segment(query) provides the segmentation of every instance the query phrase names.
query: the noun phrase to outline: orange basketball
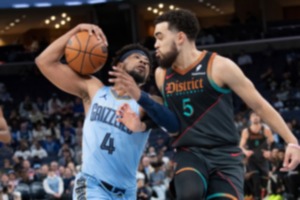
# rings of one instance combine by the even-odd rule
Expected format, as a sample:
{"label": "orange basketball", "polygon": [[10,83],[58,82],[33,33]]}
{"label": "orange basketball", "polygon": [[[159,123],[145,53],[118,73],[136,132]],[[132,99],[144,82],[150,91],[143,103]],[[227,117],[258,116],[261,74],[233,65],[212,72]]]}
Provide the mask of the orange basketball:
{"label": "orange basketball", "polygon": [[65,51],[65,57],[68,64],[71,68],[80,74],[85,75],[92,74],[98,71],[105,65],[108,55],[107,48],[102,42],[97,39],[95,35],[90,35],[87,31],[79,32],[70,38],[66,46]]}

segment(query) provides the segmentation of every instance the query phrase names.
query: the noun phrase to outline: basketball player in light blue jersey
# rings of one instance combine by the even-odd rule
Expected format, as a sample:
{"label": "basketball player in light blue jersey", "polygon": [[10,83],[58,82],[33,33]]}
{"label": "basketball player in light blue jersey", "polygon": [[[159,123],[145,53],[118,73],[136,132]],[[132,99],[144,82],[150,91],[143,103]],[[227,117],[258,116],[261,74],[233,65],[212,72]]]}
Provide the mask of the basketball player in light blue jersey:
{"label": "basketball player in light blue jersey", "polygon": [[[130,106],[133,116],[144,117],[145,113],[141,106],[137,102],[138,99],[134,99],[128,96],[120,83],[115,83],[113,87],[105,86],[100,80],[93,76],[83,76],[76,73],[69,67],[65,64],[61,63],[60,59],[63,55],[65,47],[69,39],[75,34],[80,31],[87,31],[91,34],[95,34],[99,40],[107,44],[106,37],[102,31],[98,26],[90,24],[80,24],[59,38],[51,44],[36,58],[36,63],[39,68],[46,78],[63,91],[81,98],[83,102],[85,111],[85,120],[83,130],[83,154],[82,169],[81,173],[77,175],[73,193],[73,199],[83,200],[85,199],[94,200],[98,199],[113,200],[132,200],[136,199],[136,176],[137,168],[148,138],[149,132],[147,128],[147,124],[139,120],[132,120],[131,123],[126,122],[127,128],[122,122],[122,112]],[[148,50],[140,45],[132,44],[124,47],[117,53],[112,64],[123,72],[124,79],[130,81],[134,80],[137,85],[143,85],[148,77],[152,63],[152,60]],[[160,111],[169,121],[163,121],[158,123],[158,125],[164,127],[169,131],[173,131],[176,126],[177,122],[176,116],[162,105],[155,102],[152,106],[161,107]]]}

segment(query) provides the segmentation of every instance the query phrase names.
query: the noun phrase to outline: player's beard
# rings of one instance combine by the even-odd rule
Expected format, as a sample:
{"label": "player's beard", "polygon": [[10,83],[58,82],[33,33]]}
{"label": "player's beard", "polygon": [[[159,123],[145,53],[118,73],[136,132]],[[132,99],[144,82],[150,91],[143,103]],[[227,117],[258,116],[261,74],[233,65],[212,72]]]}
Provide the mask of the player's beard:
{"label": "player's beard", "polygon": [[171,46],[171,50],[170,51],[166,53],[161,55],[161,57],[157,57],[160,65],[160,67],[165,68],[167,68],[172,67],[172,66],[176,59],[179,53],[176,47],[175,42],[173,42]]}
{"label": "player's beard", "polygon": [[135,71],[133,70],[129,71],[127,71],[128,74],[133,77],[133,78],[138,85],[140,84],[144,84],[146,79],[146,78]]}

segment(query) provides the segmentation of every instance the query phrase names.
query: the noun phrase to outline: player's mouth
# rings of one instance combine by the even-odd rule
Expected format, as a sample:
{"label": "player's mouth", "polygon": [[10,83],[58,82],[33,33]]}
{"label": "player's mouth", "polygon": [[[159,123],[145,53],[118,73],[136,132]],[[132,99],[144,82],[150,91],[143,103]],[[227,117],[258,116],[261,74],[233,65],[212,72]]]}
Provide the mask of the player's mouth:
{"label": "player's mouth", "polygon": [[160,54],[157,50],[155,56],[159,58],[160,56]]}
{"label": "player's mouth", "polygon": [[137,69],[139,73],[145,73],[146,70],[145,67],[146,66],[140,65],[135,69]]}

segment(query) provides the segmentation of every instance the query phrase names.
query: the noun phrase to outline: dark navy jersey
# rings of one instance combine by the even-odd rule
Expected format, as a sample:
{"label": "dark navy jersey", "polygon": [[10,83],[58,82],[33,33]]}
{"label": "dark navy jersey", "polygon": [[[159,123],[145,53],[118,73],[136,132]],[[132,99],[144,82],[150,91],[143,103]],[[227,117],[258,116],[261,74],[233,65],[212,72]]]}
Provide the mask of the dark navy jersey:
{"label": "dark navy jersey", "polygon": [[248,138],[246,144],[248,150],[250,150],[254,151],[254,155],[253,153],[252,157],[258,158],[256,159],[264,158],[263,155],[262,150],[268,150],[267,137],[266,139],[265,132],[265,127],[262,125],[258,132],[253,132],[250,127],[247,128],[248,134]]}
{"label": "dark navy jersey", "polygon": [[180,71],[175,68],[170,68],[166,70],[163,88],[163,94],[166,106],[176,113],[180,120],[181,124],[180,134],[173,139],[173,147],[187,147],[192,146],[207,147],[211,148],[212,147],[238,145],[239,140],[239,136],[234,123],[234,116],[231,90],[227,88],[221,88],[211,79],[212,62],[217,53],[211,53],[204,50],[196,61],[184,71]]}

